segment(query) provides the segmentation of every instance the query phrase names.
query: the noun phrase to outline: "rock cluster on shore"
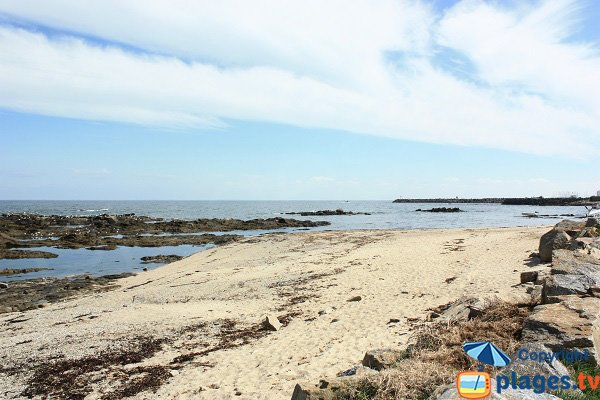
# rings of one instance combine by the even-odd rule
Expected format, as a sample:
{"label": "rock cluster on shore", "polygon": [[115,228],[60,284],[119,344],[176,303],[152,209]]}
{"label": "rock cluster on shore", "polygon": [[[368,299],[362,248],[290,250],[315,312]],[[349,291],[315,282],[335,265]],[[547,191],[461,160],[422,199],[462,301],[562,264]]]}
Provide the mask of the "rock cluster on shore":
{"label": "rock cluster on shore", "polygon": [[131,273],[125,273],[116,275],[107,275],[99,277],[81,276],[62,278],[45,278],[10,282],[10,284],[0,284],[0,314],[4,313],[29,310],[43,307],[50,303],[56,302],[64,299],[88,293],[95,293],[109,290],[118,287],[117,282],[118,279],[134,275]]}
{"label": "rock cluster on shore", "polygon": [[230,234],[212,234],[209,232],[226,232],[234,230],[257,230],[296,227],[315,227],[331,224],[325,221],[303,221],[278,217],[274,218],[245,220],[229,219],[166,220],[159,218],[152,218],[133,214],[85,216],[65,216],[55,215],[45,216],[34,214],[1,214],[0,219],[0,258],[16,259],[20,258],[57,257],[51,252],[15,250],[45,246],[70,249],[87,248],[91,250],[112,250],[120,246],[158,247],[163,246],[218,244],[225,244],[236,240],[241,236]]}
{"label": "rock cluster on shore", "polygon": [[[536,264],[532,269],[521,274],[520,283],[531,297],[527,304],[519,304],[530,310],[520,326],[520,347],[530,351],[545,352],[576,351],[589,354],[591,363],[597,365],[600,360],[600,235],[600,221],[591,218],[586,221],[562,221],[540,239],[539,256],[543,261],[553,260],[551,265]],[[318,384],[306,383],[297,384],[292,395],[292,400],[318,400],[339,398],[340,394],[349,387],[374,389],[367,384],[365,378],[397,368],[399,360],[409,357],[410,349],[401,350],[382,349],[367,351],[361,364],[341,373],[335,378],[321,380]],[[460,321],[469,321],[479,317],[487,305],[479,299],[464,297],[450,304],[439,307],[430,314],[429,319],[442,320],[444,325]],[[519,375],[542,375],[548,377],[552,375],[569,375],[571,371],[559,360],[537,362],[521,360],[514,353],[511,365],[501,370],[501,374],[510,374],[512,370]],[[509,387],[500,394],[494,392],[493,399],[559,399],[551,393],[537,394],[530,390],[522,390]],[[458,397],[455,384],[440,387],[430,394],[430,399],[454,399]],[[491,340],[482,336],[479,340]]]}

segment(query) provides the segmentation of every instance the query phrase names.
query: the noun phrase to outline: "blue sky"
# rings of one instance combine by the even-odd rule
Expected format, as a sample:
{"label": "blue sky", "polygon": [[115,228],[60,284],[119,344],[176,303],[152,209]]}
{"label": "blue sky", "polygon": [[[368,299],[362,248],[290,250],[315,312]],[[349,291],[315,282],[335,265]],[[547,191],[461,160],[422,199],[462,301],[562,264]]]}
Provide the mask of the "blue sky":
{"label": "blue sky", "polygon": [[443,1],[319,2],[300,2],[289,11],[275,2],[227,2],[197,4],[150,1],[105,1],[101,5],[57,0],[41,3],[25,0],[0,2],[0,199],[392,199],[398,197],[454,197],[594,194],[600,187],[598,162],[600,114],[600,30],[594,22],[600,15],[599,3],[578,1],[528,2]]}

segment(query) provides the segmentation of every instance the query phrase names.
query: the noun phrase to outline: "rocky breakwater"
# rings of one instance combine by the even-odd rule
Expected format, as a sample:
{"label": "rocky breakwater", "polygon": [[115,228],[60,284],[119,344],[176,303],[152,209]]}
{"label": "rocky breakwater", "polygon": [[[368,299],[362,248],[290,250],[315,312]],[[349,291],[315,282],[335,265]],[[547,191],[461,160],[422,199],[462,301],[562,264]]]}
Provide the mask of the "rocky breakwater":
{"label": "rocky breakwater", "polygon": [[[478,364],[463,353],[462,344],[468,341],[491,341],[510,354],[512,361],[505,369],[487,368],[493,377],[491,398],[508,400],[525,399],[559,399],[557,392],[546,385],[547,393],[536,393],[519,378],[514,385],[505,385],[506,377],[545,376],[545,382],[550,382],[550,376],[572,376],[571,384],[578,384],[579,372],[596,374],[600,357],[600,234],[600,222],[596,218],[585,221],[562,221],[540,239],[540,253],[531,255],[530,270],[522,272],[518,285],[528,294],[522,301],[512,304],[465,297],[431,311],[425,320],[414,325],[409,342],[404,348],[368,350],[361,364],[341,372],[335,378],[323,379],[318,383],[297,383],[291,400],[430,398],[428,399],[457,399],[458,395],[455,384],[456,374],[463,370],[475,370]],[[523,356],[525,350],[529,354],[569,354],[588,355],[578,363],[558,358],[535,360]],[[590,388],[589,384],[583,393],[577,388],[569,389],[568,398],[579,398]],[[552,264],[543,263],[539,258],[545,251],[544,260],[551,258]],[[502,383],[503,390],[497,394],[498,381]]]}
{"label": "rocky breakwater", "polygon": [[210,232],[226,232],[236,230],[266,230],[295,227],[312,227],[330,225],[325,221],[307,221],[285,218],[254,219],[250,220],[228,219],[165,220],[161,218],[154,218],[132,214],[85,216],[68,216],[54,215],[46,216],[34,214],[1,214],[0,219],[0,258],[16,259],[20,258],[57,257],[54,253],[23,250],[28,248],[43,247],[66,248],[70,249],[87,248],[93,250],[112,250],[120,246],[158,247],[162,246],[218,244],[224,244],[236,240],[241,236],[230,234],[215,234]]}

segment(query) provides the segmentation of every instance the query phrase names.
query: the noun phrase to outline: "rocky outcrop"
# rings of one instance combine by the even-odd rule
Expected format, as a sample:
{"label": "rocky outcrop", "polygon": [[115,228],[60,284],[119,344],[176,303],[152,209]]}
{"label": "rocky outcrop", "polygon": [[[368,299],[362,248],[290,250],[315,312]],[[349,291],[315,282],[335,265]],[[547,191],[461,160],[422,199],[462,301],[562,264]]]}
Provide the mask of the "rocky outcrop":
{"label": "rocky outcrop", "polygon": [[572,350],[587,351],[594,355],[593,326],[600,311],[600,300],[592,297],[581,298],[576,296],[569,296],[564,298],[562,302],[537,306],[525,321],[522,336],[524,341],[530,343],[542,343],[553,351]]}
{"label": "rocky outcrop", "polygon": [[32,250],[18,250],[14,249],[10,250],[6,250],[0,249],[0,259],[18,259],[41,258],[55,258],[59,256],[54,253],[44,251]]}
{"label": "rocky outcrop", "polygon": [[175,255],[158,255],[154,256],[147,256],[141,257],[141,260],[143,264],[154,263],[159,263],[166,264],[178,261],[184,258],[183,256]]}
{"label": "rocky outcrop", "polygon": [[552,254],[554,250],[565,249],[569,247],[569,242],[571,238],[567,233],[561,230],[553,229],[542,236],[539,243],[539,252],[540,258],[542,262],[548,262],[552,261]]}
{"label": "rocky outcrop", "polygon": [[209,232],[240,230],[260,230],[296,227],[313,227],[329,225],[328,221],[304,221],[279,217],[264,219],[241,220],[233,219],[165,220],[158,218],[143,217],[133,214],[85,216],[45,216],[33,214],[1,214],[0,219],[0,257],[13,256],[17,253],[8,253],[8,249],[38,247],[43,246],[74,249],[85,248],[97,250],[111,250],[121,246],[136,246],[147,247],[174,246],[183,244],[200,245],[211,243],[216,244],[224,244],[240,239],[239,235],[213,234]]}
{"label": "rocky outcrop", "polygon": [[7,269],[0,269],[0,276],[3,275],[12,275],[23,274],[42,271],[49,270],[51,270],[51,268],[30,268],[16,269],[11,268]]}
{"label": "rocky outcrop", "polygon": [[9,286],[0,291],[0,313],[30,310],[37,308],[45,304],[59,301],[63,299],[88,293],[96,293],[116,288],[118,279],[134,275],[130,273],[125,273],[117,275],[108,275],[99,277],[81,276],[62,278],[52,278],[34,279],[11,282]]}

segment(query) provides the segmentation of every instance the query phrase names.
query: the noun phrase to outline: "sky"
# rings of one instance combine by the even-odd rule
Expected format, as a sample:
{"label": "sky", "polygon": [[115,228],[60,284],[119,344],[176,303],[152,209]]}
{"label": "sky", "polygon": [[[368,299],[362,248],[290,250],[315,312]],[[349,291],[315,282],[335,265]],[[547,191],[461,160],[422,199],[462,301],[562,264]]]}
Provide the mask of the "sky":
{"label": "sky", "polygon": [[515,1],[451,0],[406,0],[256,1],[110,0],[86,2],[69,0],[0,0],[0,199],[205,199],[212,200],[393,199],[399,197],[477,197],[591,195],[600,189],[600,25],[600,2],[589,0]]}

